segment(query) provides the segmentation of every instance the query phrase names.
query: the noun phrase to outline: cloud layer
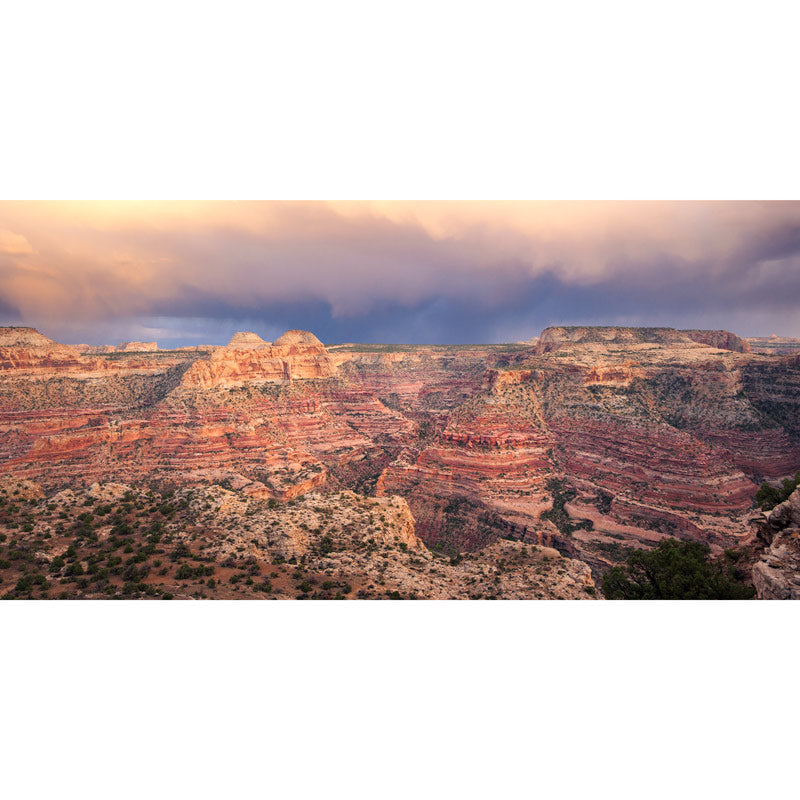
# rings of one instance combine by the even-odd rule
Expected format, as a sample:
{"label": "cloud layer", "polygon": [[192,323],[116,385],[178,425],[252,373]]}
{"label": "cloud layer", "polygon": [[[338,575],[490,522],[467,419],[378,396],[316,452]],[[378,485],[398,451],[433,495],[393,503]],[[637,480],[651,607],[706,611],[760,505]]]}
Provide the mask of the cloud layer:
{"label": "cloud layer", "polygon": [[440,203],[2,202],[0,206],[0,322],[33,325],[62,341],[106,342],[134,338],[157,339],[165,344],[222,343],[236,329],[253,328],[268,338],[290,327],[310,328],[326,341],[447,342],[493,342],[530,338],[548,324],[651,324],[691,327],[726,327],[744,335],[800,335],[800,203],[736,202],[496,203],[444,202]]}

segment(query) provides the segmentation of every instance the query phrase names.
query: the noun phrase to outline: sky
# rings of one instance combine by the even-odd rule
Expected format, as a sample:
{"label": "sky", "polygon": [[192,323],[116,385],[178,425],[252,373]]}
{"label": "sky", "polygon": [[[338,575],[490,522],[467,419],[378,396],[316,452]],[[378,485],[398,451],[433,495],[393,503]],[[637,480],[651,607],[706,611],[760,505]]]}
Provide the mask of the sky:
{"label": "sky", "polygon": [[270,341],[289,328],[309,329],[326,342],[485,343],[526,340],[551,324],[636,325],[729,329],[744,336],[800,335],[800,202],[539,202],[450,202],[4,201],[0,203],[0,325],[31,325],[59,342],[99,344],[133,340],[158,341],[161,347],[225,343],[236,330],[252,330]]}

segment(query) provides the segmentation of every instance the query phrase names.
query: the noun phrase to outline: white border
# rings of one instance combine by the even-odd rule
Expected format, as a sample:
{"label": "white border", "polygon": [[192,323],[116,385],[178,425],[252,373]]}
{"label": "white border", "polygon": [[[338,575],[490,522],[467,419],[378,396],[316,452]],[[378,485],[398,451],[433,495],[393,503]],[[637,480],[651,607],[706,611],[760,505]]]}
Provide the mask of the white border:
{"label": "white border", "polygon": [[[798,199],[799,178],[795,3],[775,2],[365,3],[59,3],[30,1],[3,6],[0,72],[3,76],[0,195],[4,198],[545,199]],[[4,786],[9,797],[273,796],[572,797],[781,796],[793,785],[797,611],[789,604],[243,604],[1,604]]]}

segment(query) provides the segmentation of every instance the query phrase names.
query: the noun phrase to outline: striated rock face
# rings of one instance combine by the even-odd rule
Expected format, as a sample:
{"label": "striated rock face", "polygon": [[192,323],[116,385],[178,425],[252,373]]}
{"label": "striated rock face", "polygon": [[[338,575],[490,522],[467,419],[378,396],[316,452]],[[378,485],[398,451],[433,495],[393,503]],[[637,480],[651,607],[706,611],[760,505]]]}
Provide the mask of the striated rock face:
{"label": "striated rock face", "polygon": [[[193,484],[223,482],[255,496],[287,500],[322,486],[359,486],[373,481],[404,438],[415,434],[416,424],[359,387],[332,380],[332,370],[323,346],[296,344],[274,347],[267,345],[259,349],[220,348],[210,352],[201,351],[143,354],[113,354],[108,358],[87,358],[71,353],[69,362],[34,371],[16,366],[0,380],[0,472],[11,471],[58,487],[88,481],[167,479]],[[16,361],[31,348],[15,348]]]}
{"label": "striated rock face", "polygon": [[[715,552],[744,540],[756,485],[764,476],[777,477],[793,471],[800,462],[800,446],[787,417],[800,411],[799,365],[793,365],[779,381],[762,373],[768,365],[745,353],[705,345],[671,329],[565,329],[548,331],[541,338],[542,352],[518,354],[501,367],[488,368],[479,395],[450,412],[445,428],[424,448],[407,451],[385,470],[378,489],[407,496],[424,541],[450,549],[478,547],[498,532],[528,541],[549,535],[540,527],[543,515],[556,523],[549,540],[569,555],[577,555],[599,571],[624,559],[632,547],[651,547],[667,535],[707,542]],[[552,486],[560,486],[561,498],[556,498]],[[770,410],[780,409],[780,420]]]}
{"label": "striated rock face", "polygon": [[767,546],[753,566],[752,573],[753,582],[759,599],[800,599],[800,488],[784,502],[775,507],[769,515],[760,532],[760,536],[767,541]]}
{"label": "striated rock face", "polygon": [[741,353],[725,332],[683,332],[671,329],[567,328],[545,330],[538,345],[464,346],[342,345],[325,348],[314,335],[292,330],[271,344],[252,334],[237,334],[227,347],[88,354],[53,342],[29,329],[2,329],[0,336],[0,473],[38,482],[49,492],[107,483],[168,482],[177,489],[217,485],[255,503],[300,501],[302,495],[355,491],[379,501],[400,495],[414,518],[414,533],[426,547],[452,556],[499,547],[549,547],[592,568],[597,576],[636,547],[652,547],[666,535],[706,542],[716,553],[743,540],[757,484],[800,469],[800,358]]}
{"label": "striated rock face", "polygon": [[418,454],[404,454],[383,473],[378,485],[378,492],[397,493],[407,498],[418,521],[418,530],[425,541],[451,551],[479,548],[496,538],[499,531],[530,542],[552,544],[552,536],[536,524],[540,513],[549,507],[550,497],[544,489],[546,479],[554,473],[552,437],[531,409],[512,396],[480,395],[462,406],[452,415],[442,433]]}

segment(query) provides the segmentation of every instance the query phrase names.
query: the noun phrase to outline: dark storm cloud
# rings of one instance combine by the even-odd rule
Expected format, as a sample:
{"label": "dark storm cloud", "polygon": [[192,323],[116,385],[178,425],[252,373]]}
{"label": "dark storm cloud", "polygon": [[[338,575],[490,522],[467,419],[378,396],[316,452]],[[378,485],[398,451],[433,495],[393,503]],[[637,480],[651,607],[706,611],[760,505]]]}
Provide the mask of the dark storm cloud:
{"label": "dark storm cloud", "polygon": [[35,325],[63,340],[154,338],[173,344],[224,341],[235,330],[254,327],[267,339],[290,327],[310,328],[326,341],[470,342],[527,339],[549,324],[656,324],[689,327],[730,327],[745,335],[780,333],[800,336],[800,203],[75,203],[0,203],[0,314],[5,321]]}

